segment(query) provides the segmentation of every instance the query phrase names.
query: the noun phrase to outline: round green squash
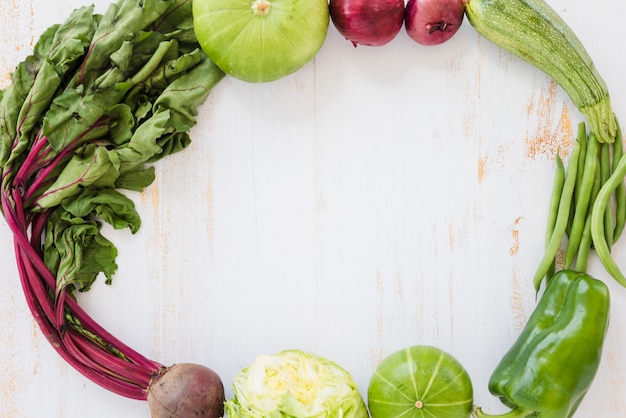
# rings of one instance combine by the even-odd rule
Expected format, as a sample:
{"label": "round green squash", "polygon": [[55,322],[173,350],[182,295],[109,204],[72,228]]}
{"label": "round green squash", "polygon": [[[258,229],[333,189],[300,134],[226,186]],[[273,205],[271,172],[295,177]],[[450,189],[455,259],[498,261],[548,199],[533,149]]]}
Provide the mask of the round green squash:
{"label": "round green squash", "polygon": [[424,345],[417,345],[395,352],[384,359],[376,368],[370,380],[368,391],[368,405],[372,418],[389,418],[393,417],[414,418],[460,418],[469,417],[473,402],[473,388],[469,375],[462,365],[450,354],[438,348]]}
{"label": "round green squash", "polygon": [[222,71],[231,76],[249,82],[266,82],[276,80],[297,71],[312,59],[322,46],[326,38],[329,25],[329,10],[327,0],[193,0],[194,30],[199,43],[207,55]]}

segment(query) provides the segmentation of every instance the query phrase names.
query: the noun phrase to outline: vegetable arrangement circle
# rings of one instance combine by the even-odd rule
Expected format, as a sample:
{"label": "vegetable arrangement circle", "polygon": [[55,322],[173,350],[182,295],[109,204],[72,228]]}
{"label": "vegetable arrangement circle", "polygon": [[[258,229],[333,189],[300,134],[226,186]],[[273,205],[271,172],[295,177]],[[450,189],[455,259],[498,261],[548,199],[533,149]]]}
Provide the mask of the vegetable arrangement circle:
{"label": "vegetable arrangement circle", "polygon": [[[473,387],[466,369],[451,355],[433,346],[416,345],[392,354],[380,363],[369,381],[367,406],[350,374],[332,361],[298,350],[287,350],[275,356],[261,356],[232,381],[235,398],[225,401],[223,383],[215,371],[196,364],[183,363],[167,366],[142,356],[105,330],[79,306],[74,293],[88,290],[101,273],[109,283],[116,270],[117,248],[101,234],[102,222],[136,233],[141,223],[133,202],[119,190],[142,191],[155,180],[153,163],[188,146],[198,111],[213,87],[227,75],[249,82],[271,82],[294,72],[312,60],[325,41],[330,19],[353,45],[382,46],[396,36],[404,21],[409,37],[423,45],[435,45],[449,40],[465,17],[482,36],[547,73],[561,85],[588,121],[581,122],[567,170],[558,156],[544,253],[532,282],[537,294],[545,290],[523,332],[491,377],[489,390],[513,410],[506,417],[560,418],[573,415],[597,373],[609,318],[609,295],[607,285],[585,273],[590,252],[594,249],[607,272],[626,288],[626,280],[609,251],[626,227],[626,164],[620,127],[612,109],[608,90],[583,45],[559,15],[542,0],[440,0],[440,4],[417,0],[381,0],[376,7],[364,0],[158,0],[118,0],[102,16],[87,6],[74,10],[65,22],[51,26],[38,41],[31,56],[17,66],[10,86],[0,93],[0,160],[2,212],[14,237],[18,272],[29,309],[43,333],[60,356],[91,381],[119,395],[148,402],[153,418],[185,416],[217,418],[225,411],[234,417],[302,417],[385,418],[392,416],[454,418],[466,416],[490,417],[473,403]],[[551,396],[546,380],[559,388],[559,397]],[[567,241],[564,260],[557,260],[562,241]],[[551,368],[537,374],[552,359]],[[536,32],[529,22],[542,27]]]}

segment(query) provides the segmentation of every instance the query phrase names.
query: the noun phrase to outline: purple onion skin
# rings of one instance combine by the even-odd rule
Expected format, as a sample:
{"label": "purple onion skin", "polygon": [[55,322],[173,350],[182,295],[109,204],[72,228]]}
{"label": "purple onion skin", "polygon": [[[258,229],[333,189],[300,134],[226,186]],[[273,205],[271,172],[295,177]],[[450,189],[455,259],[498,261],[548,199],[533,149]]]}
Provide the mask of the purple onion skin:
{"label": "purple onion skin", "polygon": [[405,27],[407,32],[411,39],[420,44],[428,46],[439,45],[449,40],[459,30],[464,18],[464,0],[408,0],[405,12]]}
{"label": "purple onion skin", "polygon": [[404,0],[330,0],[329,6],[331,19],[338,32],[353,43],[355,47],[359,45],[374,46],[382,46],[394,39],[401,29],[404,22]]}

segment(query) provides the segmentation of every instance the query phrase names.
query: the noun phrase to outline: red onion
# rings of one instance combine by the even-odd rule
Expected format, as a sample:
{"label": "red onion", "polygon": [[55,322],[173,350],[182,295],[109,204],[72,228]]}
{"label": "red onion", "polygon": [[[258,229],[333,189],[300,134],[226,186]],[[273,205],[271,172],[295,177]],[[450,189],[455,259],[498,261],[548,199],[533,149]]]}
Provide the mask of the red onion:
{"label": "red onion", "polygon": [[464,0],[409,0],[406,5],[405,18],[405,25],[408,35],[416,42],[423,45],[437,45],[447,41],[457,32],[462,23],[464,16]]}
{"label": "red onion", "polygon": [[333,23],[339,32],[347,39],[351,41],[354,45],[381,46],[391,41],[399,32],[404,22],[404,0],[330,0],[330,15]]}

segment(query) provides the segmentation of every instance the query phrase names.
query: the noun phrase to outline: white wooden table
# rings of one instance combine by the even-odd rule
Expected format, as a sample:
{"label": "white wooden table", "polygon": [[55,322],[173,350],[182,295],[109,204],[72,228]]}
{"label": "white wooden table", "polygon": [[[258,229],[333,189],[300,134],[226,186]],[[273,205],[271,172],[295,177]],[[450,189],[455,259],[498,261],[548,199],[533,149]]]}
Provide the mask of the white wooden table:
{"label": "white wooden table", "polygon": [[[532,277],[543,251],[544,230],[557,148],[567,157],[581,116],[564,93],[544,74],[481,39],[467,22],[450,42],[438,47],[423,47],[412,42],[403,30],[392,43],[380,48],[354,47],[331,26],[325,45],[314,60],[297,73],[276,82],[254,85],[224,78],[201,109],[191,148],[157,164],[157,180],[145,193],[132,195],[144,222],[139,233],[105,231],[120,249],[119,271],[111,287],[99,280],[91,292],[79,296],[82,304],[101,324],[135,349],[164,364],[186,361],[200,362],[219,372],[231,397],[231,378],[257,356],[297,347],[333,359],[353,374],[365,395],[371,372],[384,356],[412,344],[433,344],[454,354],[468,370],[474,383],[475,403],[494,413],[507,410],[486,389],[491,371],[518,334],[535,305]],[[47,344],[27,310],[14,262],[11,235],[4,221],[0,221],[0,415],[5,418],[149,418],[147,404],[119,397],[92,384],[64,363]],[[610,88],[615,111],[626,119],[626,49],[617,17],[626,11],[626,4],[607,0],[548,0],[582,39]],[[626,291],[609,278],[594,256],[589,272],[607,281],[613,296],[612,320],[600,371],[576,418],[613,418],[626,416]],[[41,31],[85,3],[80,0],[0,0],[0,85],[4,88],[15,65],[29,54]],[[617,244],[614,255],[626,269],[626,240]],[[96,10],[103,13],[109,1],[95,0]]]}

